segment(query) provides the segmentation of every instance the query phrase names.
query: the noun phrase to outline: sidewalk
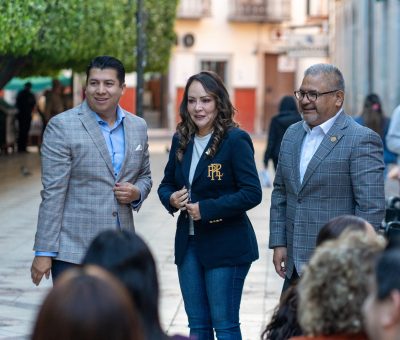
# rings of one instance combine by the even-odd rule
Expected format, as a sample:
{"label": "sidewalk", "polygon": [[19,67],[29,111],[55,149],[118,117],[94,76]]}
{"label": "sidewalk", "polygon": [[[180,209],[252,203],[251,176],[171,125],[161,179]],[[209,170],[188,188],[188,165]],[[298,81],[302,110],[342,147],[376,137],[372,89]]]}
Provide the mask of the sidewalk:
{"label": "sidewalk", "polygon": [[[39,307],[51,284],[51,280],[44,280],[38,288],[31,283],[29,271],[33,255],[32,248],[37,219],[41,188],[40,175],[40,162],[38,153],[30,153],[25,155],[0,156],[0,257],[2,261],[0,272],[0,339],[28,339]],[[152,191],[138,214],[135,214],[135,223],[137,231],[150,246],[157,261],[161,292],[161,317],[164,328],[170,334],[188,334],[187,321],[179,288],[176,268],[173,262],[173,245],[176,220],[167,213],[158,200],[157,189],[162,177],[168,155],[165,151],[171,141],[164,134],[150,133],[150,148],[152,173],[154,182]],[[272,252],[267,249],[269,211],[271,189],[263,189],[263,202],[248,213],[256,232],[259,241],[260,259],[253,264],[245,283],[241,307],[241,316],[243,340],[257,340],[278,300],[283,281],[276,275],[272,263]],[[257,165],[261,170],[262,162],[262,155],[265,145],[264,138],[254,137]],[[26,176],[27,171],[32,174]]]}

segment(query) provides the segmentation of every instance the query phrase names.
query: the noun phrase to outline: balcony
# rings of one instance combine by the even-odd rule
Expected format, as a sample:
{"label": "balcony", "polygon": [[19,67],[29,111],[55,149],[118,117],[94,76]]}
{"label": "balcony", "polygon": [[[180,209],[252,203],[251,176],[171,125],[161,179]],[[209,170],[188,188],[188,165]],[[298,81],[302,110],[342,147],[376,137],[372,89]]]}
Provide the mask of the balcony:
{"label": "balcony", "polygon": [[291,6],[290,0],[230,0],[229,5],[230,9],[229,20],[236,22],[263,22],[278,23],[290,19],[290,14]]}
{"label": "balcony", "polygon": [[177,19],[199,20],[204,17],[210,16],[211,12],[211,0],[180,0],[179,3],[177,13]]}

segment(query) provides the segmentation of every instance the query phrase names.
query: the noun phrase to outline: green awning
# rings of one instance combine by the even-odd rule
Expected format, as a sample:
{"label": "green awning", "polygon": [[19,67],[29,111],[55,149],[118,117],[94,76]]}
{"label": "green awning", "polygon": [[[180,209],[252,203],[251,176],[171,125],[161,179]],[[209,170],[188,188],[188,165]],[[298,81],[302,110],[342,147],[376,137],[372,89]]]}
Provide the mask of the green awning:
{"label": "green awning", "polygon": [[[18,91],[23,89],[25,82],[32,82],[32,91],[37,92],[42,91],[48,88],[51,88],[52,84],[52,77],[32,77],[22,78],[14,77],[11,81],[10,80],[3,89],[8,90]],[[71,85],[71,78],[63,76],[56,78],[63,84],[61,85],[67,86]]]}

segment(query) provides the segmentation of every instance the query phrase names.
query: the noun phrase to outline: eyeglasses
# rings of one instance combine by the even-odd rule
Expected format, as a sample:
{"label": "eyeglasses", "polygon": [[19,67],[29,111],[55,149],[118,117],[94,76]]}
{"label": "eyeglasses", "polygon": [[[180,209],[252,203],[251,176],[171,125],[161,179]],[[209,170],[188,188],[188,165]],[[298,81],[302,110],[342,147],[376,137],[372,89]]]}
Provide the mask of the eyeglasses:
{"label": "eyeglasses", "polygon": [[303,100],[304,96],[306,96],[310,102],[315,102],[318,98],[319,96],[327,94],[332,93],[339,91],[339,89],[334,90],[325,92],[311,91],[304,91],[300,90],[294,91],[294,94],[297,100],[299,101]]}

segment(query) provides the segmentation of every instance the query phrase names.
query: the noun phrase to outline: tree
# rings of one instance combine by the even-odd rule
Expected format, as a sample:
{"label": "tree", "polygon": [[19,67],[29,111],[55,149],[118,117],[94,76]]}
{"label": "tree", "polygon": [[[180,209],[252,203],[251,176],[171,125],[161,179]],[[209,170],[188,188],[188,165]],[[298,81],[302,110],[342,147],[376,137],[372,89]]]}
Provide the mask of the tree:
{"label": "tree", "polygon": [[[135,70],[135,55],[136,33],[135,20],[136,4],[135,0],[104,1],[92,0],[14,0],[0,2],[0,90],[15,75],[41,75],[50,74],[65,68],[80,72],[84,70],[90,59],[97,55],[112,55],[120,59],[126,67],[127,71]],[[146,71],[164,72],[167,68],[171,47],[175,39],[173,29],[177,0],[145,0],[145,11],[146,15],[145,28],[147,55]]]}

